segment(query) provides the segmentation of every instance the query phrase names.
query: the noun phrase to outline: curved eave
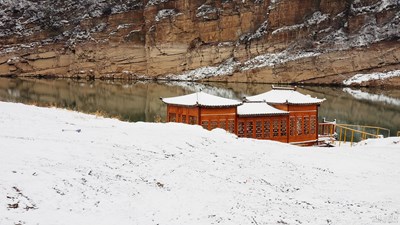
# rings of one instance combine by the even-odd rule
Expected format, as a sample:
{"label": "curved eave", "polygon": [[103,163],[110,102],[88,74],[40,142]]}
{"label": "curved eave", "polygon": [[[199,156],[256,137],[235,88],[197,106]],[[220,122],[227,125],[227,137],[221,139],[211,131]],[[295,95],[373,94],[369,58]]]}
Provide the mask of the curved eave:
{"label": "curved eave", "polygon": [[201,107],[212,108],[225,108],[236,107],[242,105],[242,103],[238,104],[232,105],[206,105],[198,104],[197,106]]}
{"label": "curved eave", "polygon": [[235,105],[204,105],[200,104],[188,105],[172,103],[164,102],[164,101],[162,102],[168,105],[184,107],[195,107],[212,108],[227,108],[236,107],[240,105],[242,105],[242,103]]}
{"label": "curved eave", "polygon": [[284,102],[271,102],[263,100],[264,101],[256,100],[258,101],[253,101],[246,99],[246,102],[257,103],[266,103],[272,105],[284,104],[289,105],[320,105],[321,103],[325,101],[325,99],[321,100],[320,102],[310,103],[300,103]]}
{"label": "curved eave", "polygon": [[197,105],[187,105],[175,104],[163,102],[166,104],[172,106],[187,107],[191,107],[191,108],[199,106]]}
{"label": "curved eave", "polygon": [[256,117],[271,116],[285,116],[290,114],[288,113],[269,113],[265,114],[238,114],[238,117]]}
{"label": "curved eave", "polygon": [[281,104],[290,105],[317,105],[319,106],[323,101],[319,102],[313,103],[300,103],[284,102],[279,102],[281,103],[275,102],[265,102],[271,105],[283,105]]}

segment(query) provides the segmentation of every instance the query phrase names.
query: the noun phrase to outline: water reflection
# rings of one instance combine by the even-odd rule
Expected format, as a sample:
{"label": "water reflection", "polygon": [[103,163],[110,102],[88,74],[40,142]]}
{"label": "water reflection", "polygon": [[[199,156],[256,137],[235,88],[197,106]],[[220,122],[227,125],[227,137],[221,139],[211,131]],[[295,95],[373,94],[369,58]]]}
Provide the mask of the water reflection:
{"label": "water reflection", "polygon": [[[272,89],[270,85],[263,84],[225,83],[186,83],[178,82],[166,83],[144,82],[133,82],[129,83],[123,82],[99,81],[51,80],[25,79],[0,79],[0,101],[19,102],[44,106],[55,106],[90,113],[99,112],[108,116],[117,117],[123,120],[134,121],[144,121],[153,122],[159,116],[165,119],[166,107],[158,98],[163,97],[168,97],[186,94],[201,90],[211,94],[234,99],[240,99],[244,96],[255,95]],[[400,90],[380,90],[364,89],[360,90],[348,88],[314,87],[301,87],[298,91],[315,97],[328,99],[320,106],[320,118],[325,117],[329,120],[337,119],[338,123],[344,123],[379,126],[391,129],[392,135],[400,129]]]}

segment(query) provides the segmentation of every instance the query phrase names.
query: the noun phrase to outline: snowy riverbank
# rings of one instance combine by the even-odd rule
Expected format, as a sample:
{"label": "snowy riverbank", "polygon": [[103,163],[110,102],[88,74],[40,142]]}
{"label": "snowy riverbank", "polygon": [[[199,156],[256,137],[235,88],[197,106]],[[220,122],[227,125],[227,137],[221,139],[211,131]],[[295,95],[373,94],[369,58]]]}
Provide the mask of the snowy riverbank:
{"label": "snowy riverbank", "polygon": [[240,139],[221,130],[209,132],[197,126],[174,124],[129,123],[58,109],[50,109],[11,103],[0,102],[0,225],[19,224],[75,224],[218,224],[369,224],[400,223],[400,138],[370,141],[351,148],[302,148],[274,142]]}

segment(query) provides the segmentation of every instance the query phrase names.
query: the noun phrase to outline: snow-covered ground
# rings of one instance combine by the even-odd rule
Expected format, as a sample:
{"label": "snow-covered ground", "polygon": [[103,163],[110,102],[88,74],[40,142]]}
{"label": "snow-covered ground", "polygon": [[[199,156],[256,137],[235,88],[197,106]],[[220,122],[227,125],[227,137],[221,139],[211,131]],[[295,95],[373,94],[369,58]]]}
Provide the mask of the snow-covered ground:
{"label": "snow-covered ground", "polygon": [[219,129],[209,132],[198,126],[177,124],[129,123],[65,110],[41,108],[19,104],[0,102],[0,224],[47,224],[51,225],[66,224],[85,224],[250,224],[399,224],[400,206],[400,138],[393,138],[368,141],[351,148],[302,148],[274,142],[238,138]]}

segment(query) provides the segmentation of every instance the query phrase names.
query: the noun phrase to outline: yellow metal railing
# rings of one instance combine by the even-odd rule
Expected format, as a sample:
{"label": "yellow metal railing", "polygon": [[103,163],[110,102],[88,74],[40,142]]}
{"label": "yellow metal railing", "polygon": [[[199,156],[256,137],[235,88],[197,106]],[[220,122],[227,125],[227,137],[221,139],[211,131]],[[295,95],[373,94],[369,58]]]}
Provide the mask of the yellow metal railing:
{"label": "yellow metal railing", "polygon": [[[318,132],[319,136],[332,144],[335,144],[335,142],[339,142],[339,147],[343,141],[343,143],[349,142],[352,147],[355,141],[357,135],[360,139],[363,140],[370,138],[380,138],[384,136],[379,133],[382,131],[386,131],[389,137],[391,131],[385,128],[369,126],[364,126],[344,124],[337,124],[333,122],[325,122],[323,123],[319,123],[319,128]],[[374,133],[366,132],[366,129],[370,129],[374,130]],[[354,129],[354,127],[360,128],[362,130]]]}
{"label": "yellow metal railing", "polygon": [[[361,140],[364,140],[370,138],[379,138],[383,137],[382,135],[378,134],[369,133],[364,131],[357,130],[346,126],[344,126],[341,124],[336,124],[336,126],[338,130],[338,135],[337,140],[339,143],[339,147],[343,141],[343,143],[350,142],[350,146],[353,146],[355,134],[359,134],[361,136]],[[349,134],[350,132],[350,140],[347,139],[347,134]]]}
{"label": "yellow metal railing", "polygon": [[[379,135],[381,134],[385,136],[385,137],[389,137],[390,135],[390,129],[380,127],[372,126],[357,125],[345,124],[336,124],[339,125],[344,126],[352,128],[355,128],[353,127],[360,128],[355,130],[360,130],[364,132],[371,133],[376,133],[374,134]],[[386,135],[382,134],[382,131],[385,132]],[[370,130],[370,132],[365,131],[367,130]],[[364,137],[363,140],[365,139]]]}

